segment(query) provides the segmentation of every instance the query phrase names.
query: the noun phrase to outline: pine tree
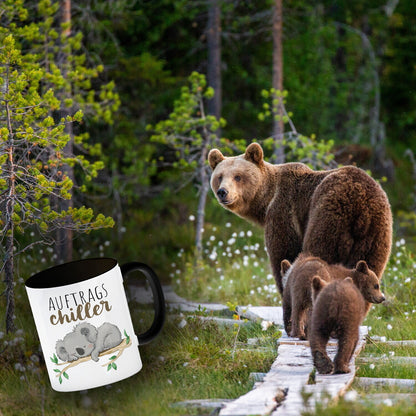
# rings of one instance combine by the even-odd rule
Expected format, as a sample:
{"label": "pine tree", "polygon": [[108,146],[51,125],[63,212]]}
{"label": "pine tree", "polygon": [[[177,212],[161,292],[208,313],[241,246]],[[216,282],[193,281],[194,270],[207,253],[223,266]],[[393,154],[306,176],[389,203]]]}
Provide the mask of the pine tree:
{"label": "pine tree", "polygon": [[[114,223],[112,219],[101,214],[95,215],[92,210],[83,206],[79,208],[70,207],[66,210],[56,210],[51,204],[51,199],[68,200],[72,197],[73,181],[65,172],[65,166],[78,167],[84,181],[92,180],[102,166],[101,162],[90,163],[84,155],[66,156],[63,151],[71,137],[64,131],[67,125],[82,122],[83,112],[79,109],[73,114],[57,120],[50,114],[56,114],[62,105],[51,88],[42,88],[42,82],[50,76],[33,54],[23,54],[17,45],[13,34],[2,34],[0,56],[0,220],[2,238],[0,244],[0,248],[3,253],[3,268],[5,276],[6,314],[6,332],[14,331],[14,280],[16,256],[34,245],[43,243],[54,244],[51,232],[62,228],[85,232],[104,227],[111,227]],[[33,234],[33,240],[24,247],[20,247],[16,240],[24,233],[26,237]],[[55,85],[66,82],[59,70],[54,72]],[[36,232],[27,233],[30,229]]]}

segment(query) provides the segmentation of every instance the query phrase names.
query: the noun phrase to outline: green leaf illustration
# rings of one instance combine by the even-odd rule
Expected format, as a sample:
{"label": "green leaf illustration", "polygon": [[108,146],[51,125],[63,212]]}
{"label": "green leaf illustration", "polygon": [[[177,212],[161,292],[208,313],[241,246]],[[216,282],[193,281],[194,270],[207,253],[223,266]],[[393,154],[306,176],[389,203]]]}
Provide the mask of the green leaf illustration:
{"label": "green leaf illustration", "polygon": [[67,379],[69,379],[69,375],[65,372],[63,372],[63,376]]}
{"label": "green leaf illustration", "polygon": [[111,365],[113,366],[111,367],[115,369],[113,370],[117,370],[117,366],[115,362],[114,361]]}
{"label": "green leaf illustration", "polygon": [[112,367],[111,363],[109,363],[107,367],[107,371],[110,371]]}
{"label": "green leaf illustration", "polygon": [[62,384],[62,376],[59,376],[59,383]]}
{"label": "green leaf illustration", "polygon": [[126,331],[127,330],[124,330],[124,334],[126,337],[126,344],[128,345],[130,341],[130,338]]}
{"label": "green leaf illustration", "polygon": [[115,360],[117,358],[116,355],[112,355],[114,356],[110,357],[110,361],[113,360]]}
{"label": "green leaf illustration", "polygon": [[58,359],[56,355],[55,354],[54,352],[53,357],[50,357],[50,359],[53,363],[57,364],[58,363]]}
{"label": "green leaf illustration", "polygon": [[54,369],[55,372],[60,373],[60,370],[58,369]]}

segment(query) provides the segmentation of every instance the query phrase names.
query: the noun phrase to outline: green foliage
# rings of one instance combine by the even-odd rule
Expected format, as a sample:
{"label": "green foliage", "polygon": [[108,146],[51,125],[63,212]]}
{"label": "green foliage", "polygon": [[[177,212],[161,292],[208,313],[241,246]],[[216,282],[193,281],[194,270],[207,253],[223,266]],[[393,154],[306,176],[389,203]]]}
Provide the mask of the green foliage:
{"label": "green foliage", "polygon": [[[272,138],[268,138],[260,141],[266,150],[272,150],[273,146],[284,146],[285,160],[288,162],[298,162],[305,163],[313,169],[325,169],[331,167],[336,167],[333,151],[334,141],[330,140],[326,141],[322,140],[317,140],[316,135],[313,134],[309,137],[298,133],[292,121],[293,113],[286,111],[286,99],[288,95],[288,91],[277,91],[272,88],[271,90],[262,90],[261,94],[264,100],[262,107],[263,111],[259,113],[258,117],[260,122],[265,122],[273,118],[278,119],[282,118],[285,125],[289,125],[291,130],[285,133],[283,139],[277,142]],[[281,117],[278,110],[280,106],[283,106],[283,114]]]}
{"label": "green foliage", "polygon": [[[204,100],[212,98],[214,93],[213,88],[207,87],[205,76],[194,71],[188,79],[189,85],[182,87],[180,98],[174,102],[173,111],[166,120],[161,121],[154,126],[150,125],[146,128],[154,133],[149,140],[169,147],[174,150],[174,161],[172,167],[185,170],[198,174],[197,168],[205,165],[206,161],[207,150],[217,145],[219,142],[216,131],[225,126],[225,119],[217,120],[215,116],[205,114],[204,104]],[[160,156],[159,161],[163,163],[164,157]]]}
{"label": "green foliage", "polygon": [[60,103],[51,88],[43,93],[40,86],[41,81],[46,75],[46,70],[21,53],[12,34],[3,37],[3,46],[0,52],[0,78],[4,87],[0,103],[0,115],[3,126],[0,130],[0,147],[1,151],[0,170],[1,177],[0,192],[5,195],[6,206],[1,213],[2,226],[9,227],[11,222],[18,233],[23,233],[27,227],[36,227],[42,234],[57,228],[73,228],[79,231],[88,232],[93,229],[113,226],[113,219],[105,217],[101,214],[95,217],[92,210],[84,207],[70,208],[66,211],[56,211],[51,204],[51,198],[71,199],[74,182],[65,172],[65,165],[81,167],[87,181],[97,176],[98,169],[102,166],[100,162],[91,163],[83,155],[70,157],[65,157],[63,151],[71,136],[65,132],[65,126],[82,121],[82,113],[78,112],[56,122],[50,115],[51,108],[59,108]]}

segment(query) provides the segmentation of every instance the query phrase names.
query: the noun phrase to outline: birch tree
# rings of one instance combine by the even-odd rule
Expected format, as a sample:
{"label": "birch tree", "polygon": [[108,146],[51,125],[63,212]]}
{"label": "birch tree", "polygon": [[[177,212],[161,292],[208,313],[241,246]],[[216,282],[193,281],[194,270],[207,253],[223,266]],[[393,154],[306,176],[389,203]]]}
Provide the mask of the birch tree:
{"label": "birch tree", "polygon": [[220,128],[225,126],[225,120],[219,119],[212,115],[206,115],[205,100],[213,99],[214,89],[206,86],[206,80],[204,75],[193,72],[189,78],[189,85],[182,88],[180,99],[175,101],[173,111],[166,120],[161,121],[154,126],[148,126],[148,130],[155,132],[151,137],[151,141],[167,145],[175,151],[176,160],[171,166],[182,170],[186,175],[185,183],[193,182],[198,186],[199,192],[196,222],[196,228],[195,245],[198,253],[202,252],[202,235],[205,213],[206,201],[210,186],[210,169],[207,163],[207,156],[210,149],[219,145],[220,139],[216,133]]}

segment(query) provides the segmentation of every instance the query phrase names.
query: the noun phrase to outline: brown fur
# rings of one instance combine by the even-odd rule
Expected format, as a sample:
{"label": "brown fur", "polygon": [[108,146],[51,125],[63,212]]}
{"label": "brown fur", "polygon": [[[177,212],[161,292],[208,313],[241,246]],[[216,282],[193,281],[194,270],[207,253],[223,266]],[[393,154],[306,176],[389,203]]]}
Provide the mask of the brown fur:
{"label": "brown fur", "polygon": [[[311,256],[302,252],[291,266],[287,260],[283,260],[281,264],[281,274],[284,288],[283,291],[283,315],[285,330],[292,337],[298,337],[301,339],[306,339],[306,331],[312,308],[312,278],[317,275],[326,282],[343,279],[350,275],[357,282],[366,280],[368,274],[372,274],[374,280],[378,277],[370,270],[369,270],[365,261],[359,261],[354,269],[350,269],[338,264],[336,265],[331,265],[319,258]],[[366,312],[370,306],[369,302],[366,304]]]}
{"label": "brown fur", "polygon": [[381,186],[362,170],[352,166],[326,171],[314,171],[300,163],[292,163],[273,165],[264,161],[262,147],[256,143],[251,143],[243,155],[232,157],[224,157],[218,149],[211,150],[207,158],[213,171],[211,179],[211,187],[221,205],[225,208],[244,218],[265,228],[265,241],[279,293],[284,294],[280,273],[280,265],[283,258],[292,262],[301,251],[309,252],[331,264],[341,263],[348,267],[354,267],[359,260],[364,259],[380,280],[390,254],[392,239],[392,219],[390,207],[387,197]]}
{"label": "brown fur", "polygon": [[[336,374],[349,372],[349,364],[357,343],[359,335],[359,327],[366,314],[366,302],[377,303],[384,301],[384,297],[379,288],[379,282],[375,274],[367,274],[365,279],[358,279],[350,277],[328,283],[316,275],[312,281],[312,290],[313,306],[309,336],[311,351],[315,366],[320,374],[330,374],[332,370]],[[338,339],[338,350],[333,364],[326,352],[326,346],[330,335]],[[359,262],[357,269],[365,266]]]}

